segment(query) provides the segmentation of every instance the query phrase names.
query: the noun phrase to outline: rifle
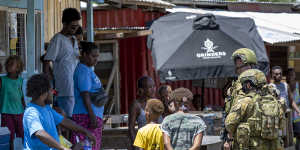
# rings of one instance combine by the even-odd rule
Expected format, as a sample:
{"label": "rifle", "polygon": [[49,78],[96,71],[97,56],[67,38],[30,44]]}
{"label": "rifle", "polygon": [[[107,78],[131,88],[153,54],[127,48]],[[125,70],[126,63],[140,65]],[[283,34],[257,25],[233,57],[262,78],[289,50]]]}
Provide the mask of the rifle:
{"label": "rifle", "polygon": [[222,124],[223,130],[221,134],[221,138],[223,142],[225,142],[229,140],[228,137],[228,132],[225,127],[225,120],[228,114],[224,111],[223,114]]}

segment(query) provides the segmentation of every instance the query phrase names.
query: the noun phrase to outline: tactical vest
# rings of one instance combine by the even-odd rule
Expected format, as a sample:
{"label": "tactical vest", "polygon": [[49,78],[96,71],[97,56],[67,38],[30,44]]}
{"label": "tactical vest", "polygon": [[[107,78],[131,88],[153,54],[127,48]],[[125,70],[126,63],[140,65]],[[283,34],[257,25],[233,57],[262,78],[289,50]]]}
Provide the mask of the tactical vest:
{"label": "tactical vest", "polygon": [[256,95],[253,99],[255,103],[254,104],[254,111],[253,115],[249,118],[247,120],[248,125],[249,123],[250,131],[250,136],[256,137],[260,137],[263,139],[269,140],[273,140],[278,139],[279,135],[279,130],[283,128],[284,120],[284,113],[282,107],[282,106],[278,100],[273,96],[272,95],[268,95],[264,96]]}

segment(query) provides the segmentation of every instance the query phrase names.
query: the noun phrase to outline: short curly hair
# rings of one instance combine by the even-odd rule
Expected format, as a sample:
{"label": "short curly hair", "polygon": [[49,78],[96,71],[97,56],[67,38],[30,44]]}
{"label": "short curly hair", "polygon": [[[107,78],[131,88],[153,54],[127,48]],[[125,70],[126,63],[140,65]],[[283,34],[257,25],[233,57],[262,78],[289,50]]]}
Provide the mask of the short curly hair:
{"label": "short curly hair", "polygon": [[84,54],[82,53],[89,54],[94,50],[100,51],[99,50],[99,49],[97,45],[95,43],[91,42],[82,41],[80,42],[82,49],[81,53]]}
{"label": "short curly hair", "polygon": [[182,102],[183,97],[185,97],[189,100],[191,101],[193,98],[193,94],[189,89],[181,87],[182,88],[178,88],[173,91],[172,92],[170,96],[170,99],[173,100],[177,102]]}
{"label": "short curly hair", "polygon": [[38,98],[43,94],[47,92],[51,89],[51,85],[47,75],[45,74],[36,74],[38,75],[34,75],[27,81],[26,90],[26,95],[34,99]]}
{"label": "short curly hair", "polygon": [[68,24],[72,22],[73,21],[77,21],[81,19],[81,17],[79,11],[75,8],[67,8],[65,9],[64,9],[62,17],[62,23],[64,23]]}
{"label": "short curly hair", "polygon": [[147,99],[146,110],[147,110],[151,112],[156,115],[160,116],[164,111],[164,109],[165,109],[163,104],[162,101],[161,101],[157,99],[149,99],[148,101]]}

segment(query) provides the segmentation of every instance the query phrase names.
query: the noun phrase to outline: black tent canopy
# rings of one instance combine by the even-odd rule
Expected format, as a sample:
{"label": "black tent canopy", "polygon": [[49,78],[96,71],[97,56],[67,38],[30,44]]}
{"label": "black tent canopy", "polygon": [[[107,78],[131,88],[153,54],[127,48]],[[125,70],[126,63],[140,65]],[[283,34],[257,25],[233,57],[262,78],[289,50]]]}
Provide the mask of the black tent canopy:
{"label": "black tent canopy", "polygon": [[234,64],[231,58],[233,52],[239,48],[248,48],[253,50],[256,54],[258,61],[258,68],[267,73],[269,69],[269,60],[267,56],[263,41],[256,29],[254,21],[249,18],[235,18],[219,16],[215,16],[208,14],[203,15],[191,13],[177,13],[173,13],[162,17],[153,22],[150,29],[154,32],[149,36],[147,45],[151,49],[155,65],[155,69],[158,71],[161,81],[172,80],[194,80],[212,78],[216,78],[231,77],[235,76]]}

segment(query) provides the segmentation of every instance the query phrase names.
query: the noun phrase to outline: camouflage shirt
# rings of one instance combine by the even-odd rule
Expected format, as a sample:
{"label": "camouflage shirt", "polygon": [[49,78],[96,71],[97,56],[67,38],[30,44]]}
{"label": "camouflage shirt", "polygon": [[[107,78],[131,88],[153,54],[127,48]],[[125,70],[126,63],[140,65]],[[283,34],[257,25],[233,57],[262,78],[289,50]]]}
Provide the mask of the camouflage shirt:
{"label": "camouflage shirt", "polygon": [[242,122],[246,122],[249,117],[253,115],[254,110],[255,102],[252,98],[254,97],[255,93],[248,93],[250,94],[246,94],[246,96],[242,98],[238,99],[236,99],[236,104],[231,108],[230,112],[227,116],[225,120],[225,126],[227,131],[234,134],[236,130],[238,125]]}
{"label": "camouflage shirt", "polygon": [[162,126],[162,131],[169,136],[171,140],[171,144],[174,150],[185,150],[191,148],[193,144],[193,141],[194,137],[202,132],[206,129],[206,126],[204,122],[201,118],[197,116],[192,114],[182,113],[176,113],[166,117],[163,121]]}

